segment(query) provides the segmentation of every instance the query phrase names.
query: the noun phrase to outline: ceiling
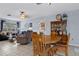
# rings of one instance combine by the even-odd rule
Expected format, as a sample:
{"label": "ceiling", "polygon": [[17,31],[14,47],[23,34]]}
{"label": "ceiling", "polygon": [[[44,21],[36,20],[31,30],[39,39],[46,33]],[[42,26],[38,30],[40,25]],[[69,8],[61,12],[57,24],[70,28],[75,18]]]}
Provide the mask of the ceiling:
{"label": "ceiling", "polygon": [[[60,13],[64,12],[62,13],[70,11],[79,10],[79,4],[75,3],[73,4],[71,3],[67,4],[69,3],[64,3],[56,4],[58,3],[53,3],[50,5],[45,3],[44,5],[44,3],[39,5],[38,5],[34,3],[15,3],[17,4],[13,3],[4,3],[0,4],[0,17],[10,18],[17,19],[18,19],[18,17],[20,13],[20,11],[24,10],[30,17],[31,18],[37,17],[50,16],[58,14],[56,13]],[[6,16],[9,14],[13,15],[11,16]]]}

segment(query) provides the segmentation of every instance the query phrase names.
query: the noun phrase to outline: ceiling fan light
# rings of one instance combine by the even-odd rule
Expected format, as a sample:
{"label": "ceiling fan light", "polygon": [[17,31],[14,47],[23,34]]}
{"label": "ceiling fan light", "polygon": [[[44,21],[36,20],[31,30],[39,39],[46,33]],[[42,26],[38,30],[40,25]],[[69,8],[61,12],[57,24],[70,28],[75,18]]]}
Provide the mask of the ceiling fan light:
{"label": "ceiling fan light", "polygon": [[19,18],[21,19],[25,19],[29,17],[25,11],[20,11],[20,15]]}
{"label": "ceiling fan light", "polygon": [[26,18],[25,15],[21,15],[20,17],[21,19],[25,19]]}

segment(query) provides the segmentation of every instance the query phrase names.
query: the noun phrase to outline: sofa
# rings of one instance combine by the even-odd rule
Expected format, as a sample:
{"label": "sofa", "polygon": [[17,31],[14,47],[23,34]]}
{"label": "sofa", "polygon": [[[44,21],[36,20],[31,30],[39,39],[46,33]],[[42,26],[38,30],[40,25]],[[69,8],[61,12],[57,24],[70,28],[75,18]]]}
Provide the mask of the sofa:
{"label": "sofa", "polygon": [[23,44],[27,44],[31,42],[32,38],[32,31],[28,30],[27,32],[22,32],[22,34],[17,35],[16,39],[17,41],[17,43]]}
{"label": "sofa", "polygon": [[8,37],[5,35],[1,35],[0,33],[0,41],[8,40]]}

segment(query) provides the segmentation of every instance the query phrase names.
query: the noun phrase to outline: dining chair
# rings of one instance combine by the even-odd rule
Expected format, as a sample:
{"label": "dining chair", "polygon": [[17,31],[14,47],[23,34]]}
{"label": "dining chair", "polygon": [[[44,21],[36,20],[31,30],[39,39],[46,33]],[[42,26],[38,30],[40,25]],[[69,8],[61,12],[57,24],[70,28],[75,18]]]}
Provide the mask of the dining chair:
{"label": "dining chair", "polygon": [[66,57],[67,55],[68,57],[68,50],[69,44],[70,34],[68,35],[63,35],[61,36],[61,40],[56,44],[57,46],[57,52],[60,51],[62,51],[59,53],[64,52]]}
{"label": "dining chair", "polygon": [[33,50],[33,54],[34,56],[39,55],[39,45],[38,41],[39,37],[37,33],[38,32],[33,32],[32,34],[32,38]]}

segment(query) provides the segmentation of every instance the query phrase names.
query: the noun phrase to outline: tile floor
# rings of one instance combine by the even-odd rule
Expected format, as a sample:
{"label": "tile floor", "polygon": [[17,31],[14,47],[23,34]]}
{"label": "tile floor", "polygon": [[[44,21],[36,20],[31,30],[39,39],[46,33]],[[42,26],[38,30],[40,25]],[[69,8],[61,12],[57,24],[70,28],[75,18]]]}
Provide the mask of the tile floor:
{"label": "tile floor", "polygon": [[[0,56],[32,56],[33,55],[32,50],[32,43],[25,45],[20,45],[15,43],[17,42],[12,43],[8,41],[0,41]],[[69,46],[69,56],[79,56],[79,47],[71,46]],[[61,55],[63,55],[63,53],[58,53]]]}
{"label": "tile floor", "polygon": [[0,56],[32,56],[32,44],[31,43],[26,45],[21,45],[14,43],[12,43],[8,41],[0,41]]}

